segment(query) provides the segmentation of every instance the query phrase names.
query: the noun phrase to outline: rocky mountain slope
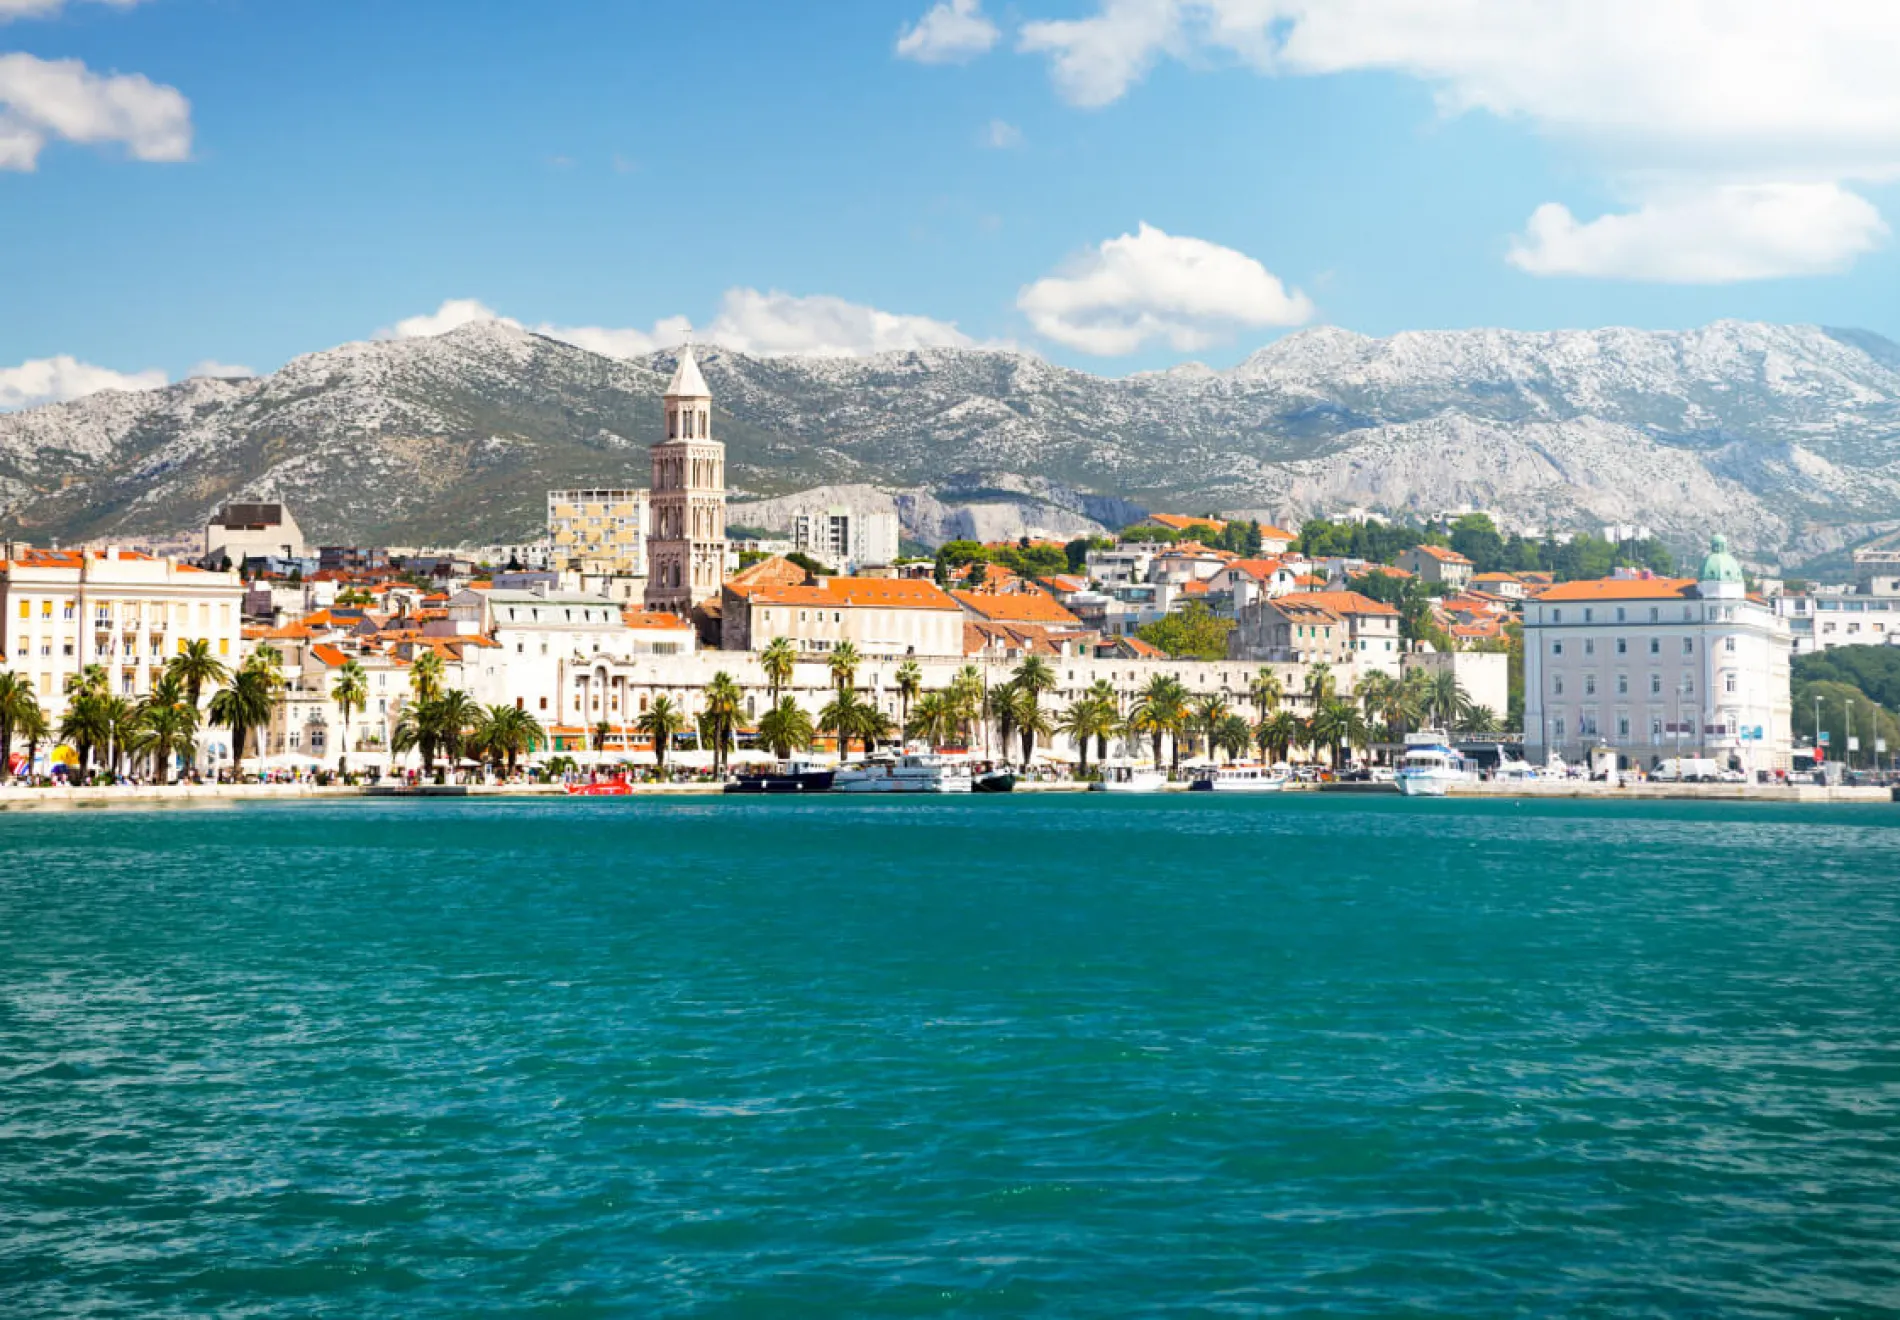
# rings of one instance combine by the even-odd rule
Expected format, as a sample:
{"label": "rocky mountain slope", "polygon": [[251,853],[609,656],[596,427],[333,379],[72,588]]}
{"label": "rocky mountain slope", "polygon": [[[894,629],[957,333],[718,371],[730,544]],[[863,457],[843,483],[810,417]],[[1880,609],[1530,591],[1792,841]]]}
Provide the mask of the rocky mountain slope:
{"label": "rocky mountain slope", "polygon": [[[736,493],[762,498],[819,486],[874,485],[893,493],[913,535],[1004,529],[1066,510],[1082,522],[1112,521],[1131,507],[1261,510],[1280,520],[1356,505],[1403,514],[1479,505],[1526,524],[1586,527],[1629,520],[1687,542],[1721,526],[1761,560],[1833,549],[1900,523],[1900,346],[1862,332],[1727,322],[1685,332],[1415,332],[1378,340],[1331,328],[1292,334],[1223,373],[1196,366],[1109,380],[1012,352],[942,349],[851,359],[758,358],[701,348]],[[40,539],[151,534],[191,527],[225,497],[285,498],[315,538],[406,542],[516,539],[539,527],[545,488],[568,483],[644,483],[671,354],[616,361],[512,327],[484,323],[431,339],[354,344],[297,359],[272,376],[246,381],[196,380],[146,393],[112,393],[0,417],[0,528]],[[998,509],[988,523],[941,507]]]}

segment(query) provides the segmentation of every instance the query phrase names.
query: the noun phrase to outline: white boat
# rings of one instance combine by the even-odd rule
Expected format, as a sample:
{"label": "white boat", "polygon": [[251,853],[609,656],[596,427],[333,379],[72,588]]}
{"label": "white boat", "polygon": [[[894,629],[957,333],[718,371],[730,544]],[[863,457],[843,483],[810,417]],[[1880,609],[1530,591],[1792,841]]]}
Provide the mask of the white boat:
{"label": "white boat", "polygon": [[1536,781],[1539,777],[1538,769],[1522,759],[1507,757],[1501,761],[1493,776],[1497,781],[1519,783]]}
{"label": "white boat", "polygon": [[968,793],[972,791],[973,774],[968,759],[953,760],[925,751],[908,751],[898,756],[884,756],[840,767],[833,777],[831,790],[840,793]]}
{"label": "white boat", "polygon": [[1208,791],[1220,793],[1259,793],[1280,792],[1285,786],[1289,777],[1266,766],[1239,764],[1214,767],[1197,777],[1189,788],[1194,791]]}
{"label": "white boat", "polygon": [[1151,769],[1126,763],[1108,763],[1101,767],[1102,778],[1089,786],[1091,791],[1118,793],[1154,793],[1162,791],[1166,784],[1166,777],[1159,769]]}
{"label": "white boat", "polygon": [[1462,756],[1451,748],[1444,732],[1439,730],[1422,730],[1407,735],[1405,753],[1396,777],[1401,792],[1408,796],[1445,796],[1450,785],[1475,779],[1472,769]]}

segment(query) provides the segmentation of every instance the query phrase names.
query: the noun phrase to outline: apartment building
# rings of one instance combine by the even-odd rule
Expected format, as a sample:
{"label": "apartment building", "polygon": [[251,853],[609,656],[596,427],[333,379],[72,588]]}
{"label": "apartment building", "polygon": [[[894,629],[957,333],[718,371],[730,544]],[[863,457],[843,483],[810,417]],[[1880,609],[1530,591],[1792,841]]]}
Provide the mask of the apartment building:
{"label": "apartment building", "polygon": [[963,652],[963,609],[958,600],[929,581],[919,579],[827,577],[805,586],[770,582],[729,584],[722,597],[722,649],[754,651],[778,637],[788,638],[801,651],[828,653],[848,639],[860,655],[909,655],[960,656]]}
{"label": "apartment building", "polygon": [[899,552],[899,522],[895,513],[866,512],[855,508],[833,507],[819,513],[798,514],[792,519],[791,538],[794,548],[833,568],[852,573],[864,568],[888,566],[897,560]]}
{"label": "apartment building", "polygon": [[646,539],[649,526],[648,490],[616,487],[557,490],[547,492],[547,523],[551,566],[589,574],[644,578],[646,574]]}
{"label": "apartment building", "polygon": [[132,698],[148,694],[167,660],[195,639],[208,642],[211,652],[230,666],[240,662],[244,587],[236,574],[217,572],[114,547],[98,550],[51,550],[0,542],[0,665],[31,680],[41,706],[54,720],[64,714],[66,683],[88,665],[104,666],[115,694]]}

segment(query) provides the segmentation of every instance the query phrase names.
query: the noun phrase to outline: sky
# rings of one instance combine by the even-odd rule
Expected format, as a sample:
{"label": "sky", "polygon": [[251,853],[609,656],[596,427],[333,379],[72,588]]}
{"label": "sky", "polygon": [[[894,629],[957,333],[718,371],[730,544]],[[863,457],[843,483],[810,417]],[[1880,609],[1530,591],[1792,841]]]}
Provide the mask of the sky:
{"label": "sky", "polygon": [[860,353],[938,345],[1006,345],[1114,376],[1194,360],[1224,367],[1297,328],[1331,324],[1372,335],[1436,328],[1683,328],[1726,317],[1858,327],[1900,338],[1900,4],[1890,0],[832,0],[822,3],[612,0],[0,0],[0,409],[207,374],[259,373],[344,341],[439,332],[476,317],[503,317],[599,351],[627,356],[691,339],[758,353]]}

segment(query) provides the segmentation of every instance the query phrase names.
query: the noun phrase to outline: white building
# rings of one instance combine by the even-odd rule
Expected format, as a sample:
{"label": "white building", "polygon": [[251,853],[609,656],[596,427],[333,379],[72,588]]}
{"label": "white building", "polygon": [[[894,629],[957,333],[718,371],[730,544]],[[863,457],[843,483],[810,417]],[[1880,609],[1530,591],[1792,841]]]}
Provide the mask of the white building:
{"label": "white building", "polygon": [[33,684],[41,708],[56,722],[64,713],[66,683],[88,665],[98,664],[107,670],[114,695],[134,698],[149,694],[167,659],[195,640],[206,641],[212,654],[232,668],[239,664],[244,586],[235,574],[212,572],[116,547],[103,550],[44,550],[6,542],[0,547],[0,663]]}
{"label": "white building", "polygon": [[1741,568],[1718,535],[1697,579],[1665,579],[1632,575],[1554,585],[1524,606],[1526,755],[1535,762],[1554,752],[1570,761],[1584,760],[1598,747],[1613,748],[1633,765],[1647,767],[1662,758],[1680,755],[1718,758],[1746,770],[1787,768],[1791,749],[1790,638],[1787,625],[1770,607],[1747,596]]}
{"label": "white building", "polygon": [[887,566],[895,562],[899,554],[899,523],[895,512],[867,512],[853,508],[833,507],[819,513],[800,513],[792,521],[791,538],[794,548],[841,572],[854,573],[863,568]]}
{"label": "white building", "polygon": [[[448,610],[452,623],[479,618],[498,646],[499,690],[508,701],[531,712],[546,723],[561,716],[560,695],[570,668],[598,657],[632,658],[645,645],[659,648],[639,630],[628,628],[621,604],[595,596],[542,589],[529,591],[465,591],[450,599]],[[685,637],[667,643],[677,649],[692,650],[689,628]]]}
{"label": "white building", "polygon": [[301,532],[286,505],[274,502],[228,503],[207,522],[204,537],[204,562],[214,564],[226,556],[234,567],[240,567],[247,557],[305,558],[310,553]]}

